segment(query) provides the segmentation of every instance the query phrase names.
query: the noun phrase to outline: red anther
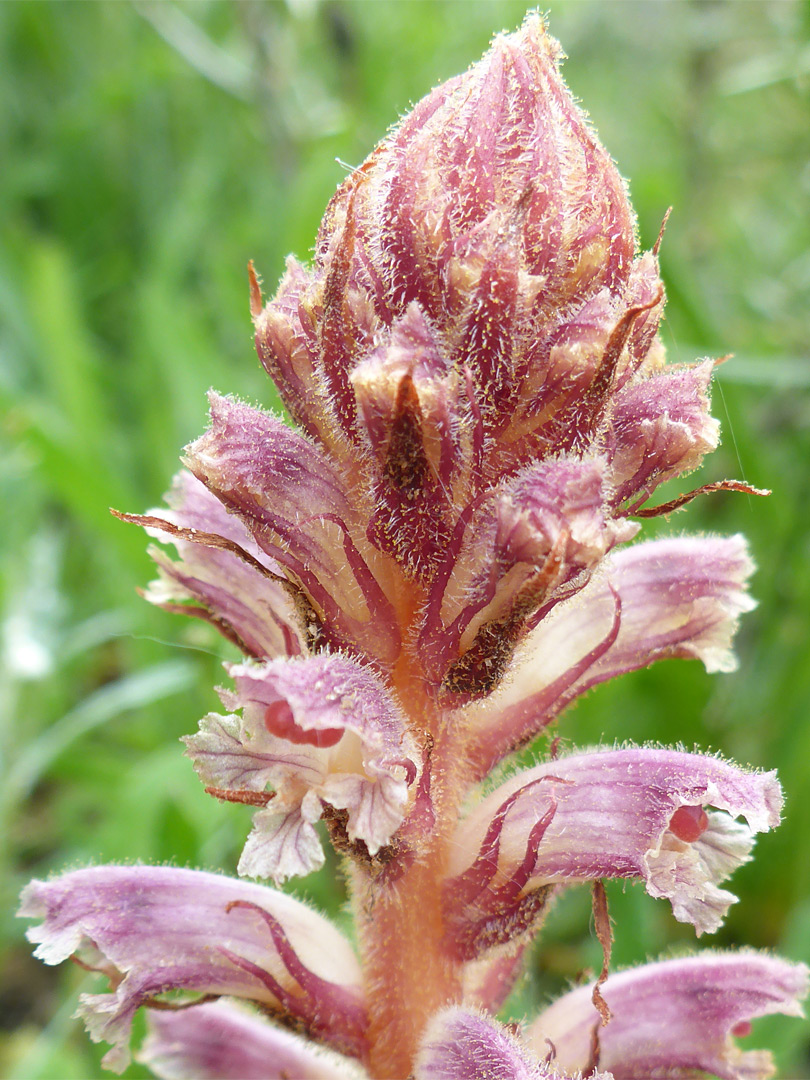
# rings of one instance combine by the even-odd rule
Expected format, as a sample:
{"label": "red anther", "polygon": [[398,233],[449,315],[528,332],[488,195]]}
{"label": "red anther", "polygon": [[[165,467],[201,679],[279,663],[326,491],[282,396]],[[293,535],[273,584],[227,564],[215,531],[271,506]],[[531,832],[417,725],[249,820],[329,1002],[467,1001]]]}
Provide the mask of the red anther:
{"label": "red anther", "polygon": [[747,1020],[743,1020],[734,1025],[731,1031],[731,1034],[736,1037],[745,1037],[751,1034],[752,1028],[752,1023]]}
{"label": "red anther", "polygon": [[670,820],[669,829],[677,838],[685,842],[694,842],[705,832],[709,824],[708,816],[701,806],[681,806],[675,811]]}
{"label": "red anther", "polygon": [[341,738],[344,733],[343,729],[330,728],[305,730],[296,723],[291,709],[287,701],[279,700],[266,707],[264,715],[264,723],[268,733],[299,745],[310,745],[319,748],[326,748],[334,746]]}

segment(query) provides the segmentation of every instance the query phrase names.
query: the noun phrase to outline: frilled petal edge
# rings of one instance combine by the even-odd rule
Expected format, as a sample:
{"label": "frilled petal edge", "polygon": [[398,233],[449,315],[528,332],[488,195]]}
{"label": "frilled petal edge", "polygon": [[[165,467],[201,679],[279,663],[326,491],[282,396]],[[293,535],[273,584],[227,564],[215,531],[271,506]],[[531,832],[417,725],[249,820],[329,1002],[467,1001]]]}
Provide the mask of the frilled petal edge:
{"label": "frilled petal edge", "polygon": [[211,714],[202,721],[199,733],[184,740],[199,776],[221,797],[239,799],[242,791],[274,798],[271,806],[258,812],[239,867],[240,874],[281,880],[293,874],[307,873],[323,863],[322,847],[313,826],[323,812],[324,803],[345,814],[347,840],[363,844],[372,857],[385,845],[402,822],[410,786],[416,775],[416,754],[402,713],[386,686],[371,669],[343,655],[321,653],[304,659],[229,666],[237,690],[220,692],[226,707],[243,711],[241,717]]}

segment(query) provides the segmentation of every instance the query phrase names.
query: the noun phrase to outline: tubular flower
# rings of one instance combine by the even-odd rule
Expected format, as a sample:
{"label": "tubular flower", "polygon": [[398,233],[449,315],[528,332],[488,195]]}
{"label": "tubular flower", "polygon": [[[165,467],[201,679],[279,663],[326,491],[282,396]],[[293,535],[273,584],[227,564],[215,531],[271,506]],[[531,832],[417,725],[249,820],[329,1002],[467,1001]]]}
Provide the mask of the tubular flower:
{"label": "tubular flower", "polygon": [[32,881],[23,892],[21,914],[44,920],[28,937],[38,943],[37,955],[51,965],[74,955],[84,966],[108,975],[115,993],[84,995],[79,1008],[93,1038],[114,1043],[104,1063],[119,1072],[128,1062],[129,1029],[135,1009],[166,991],[178,989],[195,994],[225,995],[253,1000],[274,1013],[293,1016],[323,1041],[355,1053],[362,1052],[365,1009],[361,973],[348,941],[322,916],[277,890],[196,871],[162,867],[96,867],[72,872],[49,882]]}
{"label": "tubular flower", "polygon": [[[20,914],[42,920],[28,934],[48,964],[72,957],[110,979],[111,993],[85,995],[80,1008],[93,1038],[112,1042],[106,1065],[126,1066],[132,1013],[144,1005],[150,1025],[139,1059],[165,1078],[406,1077],[422,1080],[686,1077],[705,1071],[742,1080],[769,1075],[769,1057],[735,1047],[752,1018],[772,1012],[799,1015],[807,969],[752,952],[700,955],[610,974],[611,927],[602,879],[635,879],[699,934],[716,930],[735,897],[721,885],[750,855],[755,834],[777,826],[783,797],[775,776],[683,750],[622,746],[540,760],[481,790],[491,771],[547,728],[573,699],[598,683],[666,657],[698,658],[709,671],[730,671],[736,619],[753,606],[746,589],[753,566],[742,537],[679,537],[634,543],[644,517],[677,509],[701,491],[749,488],[726,480],[650,508],[644,504],[660,485],[695,468],[719,440],[708,397],[713,362],[669,367],[657,333],[665,299],[655,252],[639,253],[625,185],[559,76],[560,49],[534,14],[515,35],[498,37],[480,63],[431,92],[341,185],[326,210],[310,268],[290,259],[276,295],[265,304],[251,265],[250,298],[258,353],[296,426],[236,399],[211,394],[211,428],[188,447],[166,511],[127,516],[176,553],[153,547],[159,576],[145,595],[166,609],[207,620],[243,653],[220,694],[226,712],[209,714],[183,742],[207,791],[255,812],[238,873],[279,882],[321,866],[327,837],[344,862],[357,947],[322,916],[273,887],[174,868],[96,867],[29,884]],[[589,883],[605,964],[597,983],[568,993],[521,1031],[496,1019],[555,892]]]}
{"label": "tubular flower", "polygon": [[735,954],[707,953],[650,964],[614,975],[605,983],[603,993],[611,1012],[611,1021],[600,1029],[598,1040],[593,1039],[595,1029],[590,987],[582,987],[561,997],[532,1023],[526,1033],[527,1042],[540,1054],[552,1046],[555,1063],[562,1072],[590,1066],[597,1055],[599,1067],[607,1070],[618,1080],[664,1074],[675,1077],[690,1077],[707,1073],[728,1080],[768,1077],[773,1071],[770,1055],[761,1051],[741,1051],[734,1039],[751,1033],[751,1020],[777,1012],[802,1016],[796,1000],[808,994],[807,969],[748,949]]}
{"label": "tubular flower", "polygon": [[170,538],[181,558],[174,562],[155,546],[149,551],[158,566],[160,577],[144,593],[148,600],[168,610],[207,619],[246,654],[257,658],[306,654],[306,628],[302,629],[280,568],[262,552],[249,533],[197,479],[185,472],[179,474],[167,498],[172,512],[155,519],[156,528],[146,530],[161,541]]}
{"label": "tubular flower", "polygon": [[446,919],[453,947],[471,958],[494,944],[505,944],[521,931],[521,913],[532,910],[548,893],[548,886],[617,877],[642,879],[651,895],[670,899],[676,919],[694,924],[697,933],[716,931],[735,896],[716,887],[749,858],[755,833],[777,826],[783,797],[773,774],[747,773],[714,757],[648,748],[629,748],[568,756],[522,772],[493,791],[458,825],[446,886]]}

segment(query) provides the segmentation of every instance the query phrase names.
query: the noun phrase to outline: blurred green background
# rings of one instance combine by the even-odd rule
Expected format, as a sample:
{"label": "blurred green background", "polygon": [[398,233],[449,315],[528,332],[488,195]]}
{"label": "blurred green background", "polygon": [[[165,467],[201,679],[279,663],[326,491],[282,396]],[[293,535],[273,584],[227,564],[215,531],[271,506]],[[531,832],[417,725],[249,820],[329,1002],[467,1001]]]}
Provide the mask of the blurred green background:
{"label": "blurred green background", "polygon": [[[176,740],[219,703],[212,689],[230,648],[207,627],[151,609],[134,592],[153,575],[140,531],[110,518],[109,505],[137,512],[159,503],[184,444],[204,429],[209,385],[272,406],[276,399],[252,352],[245,265],[253,257],[271,292],[289,250],[307,260],[321,212],[348,167],[358,163],[410,103],[481,55],[494,31],[519,25],[526,5],[505,0],[472,3],[333,0],[62,3],[0,3],[0,377],[3,529],[0,535],[0,682],[2,961],[0,1072],[16,1078],[101,1077],[100,1055],[69,1015],[93,979],[71,965],[49,970],[33,959],[12,914],[19,889],[30,876],[94,862],[138,859],[233,870],[249,823],[247,808],[217,805],[205,795]],[[652,246],[667,206],[674,206],[660,258],[670,300],[663,332],[672,360],[736,353],[719,372],[713,400],[725,442],[691,483],[736,476],[775,490],[770,500],[719,494],[646,531],[745,531],[759,566],[753,589],[761,604],[740,629],[736,674],[709,677],[697,663],[668,662],[600,688],[563,719],[559,731],[573,742],[653,739],[721,750],[739,761],[779,770],[787,795],[787,820],[733,881],[741,900],[712,944],[773,948],[795,959],[810,959],[810,571],[810,319],[810,6],[802,2],[603,2],[551,0],[550,27],[569,53],[565,74],[630,183],[644,246]],[[560,903],[513,1008],[520,1016],[599,960],[584,889]],[[643,960],[694,939],[639,888],[611,888],[617,964]],[[749,1043],[775,1046],[782,1077],[810,1077],[807,1026],[776,1018],[757,1024]],[[324,873],[297,885],[341,919],[342,894]]]}

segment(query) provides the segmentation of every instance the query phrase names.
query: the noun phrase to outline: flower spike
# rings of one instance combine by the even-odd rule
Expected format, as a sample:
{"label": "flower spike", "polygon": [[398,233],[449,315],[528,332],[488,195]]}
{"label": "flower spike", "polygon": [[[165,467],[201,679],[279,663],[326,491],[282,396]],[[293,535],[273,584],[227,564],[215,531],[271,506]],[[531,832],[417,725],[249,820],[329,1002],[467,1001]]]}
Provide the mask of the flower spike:
{"label": "flower spike", "polygon": [[[783,797],[774,772],[747,771],[712,755],[623,744],[620,728],[605,734],[616,747],[508,762],[581,695],[608,679],[669,657],[698,658],[709,672],[731,672],[737,619],[755,605],[746,590],[753,565],[742,537],[665,537],[633,544],[645,518],[673,512],[702,492],[757,489],[723,479],[670,498],[661,486],[696,469],[718,442],[719,426],[709,413],[713,362],[669,366],[658,331],[665,304],[657,251],[640,252],[626,185],[560,77],[561,50],[536,13],[514,34],[497,36],[481,62],[430,92],[343,181],[327,207],[309,267],[290,257],[275,296],[266,301],[251,262],[249,299],[257,352],[294,424],[235,399],[212,393],[210,429],[189,445],[165,512],[122,516],[177,552],[152,548],[159,576],[145,595],[164,609],[207,620],[243,654],[220,693],[225,713],[210,713],[183,742],[207,793],[252,808],[253,822],[237,871],[279,883],[323,866],[327,838],[344,875],[358,953],[331,923],[285,893],[257,884],[167,867],[96,867],[28,885],[21,914],[42,920],[28,935],[49,964],[70,956],[111,979],[111,992],[82,996],[90,1036],[113,1043],[104,1064],[124,1068],[134,1010],[145,1007],[150,1031],[140,1058],[166,1080],[309,1077],[315,1080],[640,1080],[655,1076],[756,1080],[769,1074],[770,1058],[735,1045],[753,1018],[776,1011],[798,1016],[807,970],[758,953],[706,954],[615,974],[611,952],[632,929],[609,919],[605,879],[637,880],[699,934],[716,931],[735,899],[724,883],[751,855],[754,837],[778,825]],[[590,886],[603,963],[595,984],[566,994],[526,1027],[497,1021],[556,893],[579,883]]]}

